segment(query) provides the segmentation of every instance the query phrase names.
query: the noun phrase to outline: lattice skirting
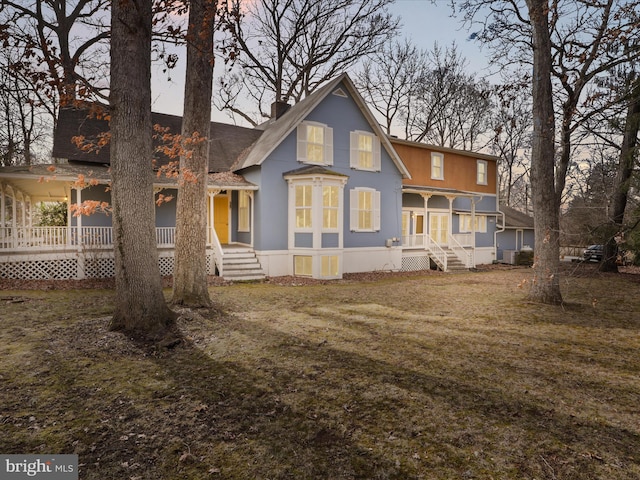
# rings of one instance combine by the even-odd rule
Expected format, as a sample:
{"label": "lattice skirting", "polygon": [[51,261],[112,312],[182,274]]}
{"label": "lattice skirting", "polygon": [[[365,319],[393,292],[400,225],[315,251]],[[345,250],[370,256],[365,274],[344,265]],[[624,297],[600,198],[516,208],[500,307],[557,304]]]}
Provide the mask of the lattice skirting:
{"label": "lattice skirting", "polygon": [[426,270],[430,269],[430,259],[426,254],[421,256],[404,256],[402,259],[402,264],[401,271],[413,271]]}
{"label": "lattice skirting", "polygon": [[[22,279],[29,280],[54,279],[109,278],[115,276],[115,262],[111,252],[103,252],[96,254],[87,254],[83,255],[76,253],[28,255],[15,255],[5,258],[0,258],[0,279]],[[161,276],[172,276],[174,265],[174,251],[169,251],[159,252],[159,265]],[[213,254],[207,254],[207,270],[212,273],[215,263]]]}

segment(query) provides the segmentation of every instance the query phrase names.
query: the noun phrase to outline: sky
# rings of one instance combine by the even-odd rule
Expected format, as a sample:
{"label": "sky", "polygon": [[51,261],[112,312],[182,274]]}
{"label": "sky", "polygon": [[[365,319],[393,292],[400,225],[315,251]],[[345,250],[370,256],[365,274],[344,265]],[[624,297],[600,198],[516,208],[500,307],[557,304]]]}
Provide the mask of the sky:
{"label": "sky", "polygon": [[[399,17],[402,25],[402,36],[408,37],[419,49],[430,50],[436,41],[443,47],[449,46],[455,40],[459,50],[468,62],[468,70],[477,74],[481,77],[488,75],[487,51],[483,51],[477,42],[467,40],[469,34],[462,25],[459,19],[452,18],[448,0],[438,0],[434,3],[429,0],[397,0],[390,9],[391,13]],[[162,72],[162,68],[154,65],[152,75],[152,109],[157,112],[181,116],[184,86],[184,59],[175,71],[171,72],[171,80],[167,79],[167,74]],[[213,120],[228,123],[232,122],[227,114],[217,111],[214,106],[212,113]],[[180,55],[181,61],[186,56]]]}

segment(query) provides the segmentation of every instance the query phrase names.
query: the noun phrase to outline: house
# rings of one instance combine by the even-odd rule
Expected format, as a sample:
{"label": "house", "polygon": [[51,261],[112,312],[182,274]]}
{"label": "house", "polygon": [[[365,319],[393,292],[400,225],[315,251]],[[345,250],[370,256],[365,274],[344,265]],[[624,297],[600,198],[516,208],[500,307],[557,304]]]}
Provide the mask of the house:
{"label": "house", "polygon": [[500,211],[504,214],[503,218],[498,217],[498,226],[500,230],[497,235],[496,243],[497,261],[503,263],[516,264],[516,260],[517,252],[534,250],[535,242],[534,219],[528,215],[512,208],[506,205],[500,204]]}
{"label": "house", "polygon": [[[273,118],[255,130],[212,123],[208,187],[210,272],[230,277],[243,252],[253,257],[252,276],[308,275],[317,278],[341,278],[343,273],[378,270],[400,270],[402,261],[400,207],[402,199],[402,180],[410,175],[347,75],[341,75],[293,107],[276,105]],[[66,227],[35,227],[29,211],[36,202],[47,200],[67,201],[70,205],[86,201],[109,202],[108,146],[96,153],[77,150],[70,138],[79,134],[89,138],[107,130],[106,122],[87,118],[82,112],[61,111],[55,136],[53,156],[67,160],[54,168],[42,166],[5,168],[0,172],[2,223],[0,234],[0,276],[26,278],[78,278],[113,275],[111,220],[106,214],[72,217]],[[175,216],[175,201],[157,206],[156,220],[161,272],[169,275],[172,270]],[[168,196],[177,195],[176,180],[159,176],[154,185],[156,191]],[[154,115],[154,122],[179,133],[179,118],[166,115]],[[80,174],[93,184],[76,182]]]}
{"label": "house", "polygon": [[433,261],[443,270],[466,269],[482,264],[492,263],[496,259],[495,244],[495,235],[497,231],[497,218],[501,216],[498,207],[497,182],[497,157],[493,156],[392,138],[391,142],[410,172],[412,177],[403,180],[402,226],[402,243],[405,249],[404,268],[409,269],[412,264],[426,269]]}
{"label": "house", "polygon": [[[496,157],[410,142],[386,136],[347,75],[342,74],[294,106],[274,103],[270,120],[253,129],[212,122],[208,185],[208,230],[207,253],[209,273],[232,279],[256,279],[272,276],[296,275],[333,280],[351,272],[414,270],[436,267],[446,271],[494,262],[497,229]],[[109,145],[95,152],[79,150],[70,139],[78,134],[92,139],[109,130],[106,121],[90,118],[82,111],[61,109],[54,139],[53,156],[61,160],[56,165],[0,168],[0,278],[74,278],[114,276],[110,217],[104,213],[75,217],[70,214],[67,226],[55,227],[34,226],[33,206],[42,201],[62,201],[70,205],[88,201],[109,203]],[[156,227],[161,274],[172,274],[175,230],[175,202],[160,202],[156,209]],[[176,180],[159,175],[153,184],[156,195],[178,196]],[[181,119],[172,115],[153,114],[154,123],[179,134]],[[171,160],[158,152],[156,169]]]}

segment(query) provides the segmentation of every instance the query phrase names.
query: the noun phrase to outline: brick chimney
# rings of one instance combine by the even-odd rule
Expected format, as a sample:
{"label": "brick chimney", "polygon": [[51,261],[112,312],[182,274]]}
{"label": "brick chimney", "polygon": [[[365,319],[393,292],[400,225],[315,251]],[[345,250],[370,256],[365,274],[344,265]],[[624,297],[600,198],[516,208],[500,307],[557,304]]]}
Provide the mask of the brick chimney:
{"label": "brick chimney", "polygon": [[279,118],[287,112],[290,107],[288,103],[280,101],[276,101],[271,104],[271,119],[277,119]]}

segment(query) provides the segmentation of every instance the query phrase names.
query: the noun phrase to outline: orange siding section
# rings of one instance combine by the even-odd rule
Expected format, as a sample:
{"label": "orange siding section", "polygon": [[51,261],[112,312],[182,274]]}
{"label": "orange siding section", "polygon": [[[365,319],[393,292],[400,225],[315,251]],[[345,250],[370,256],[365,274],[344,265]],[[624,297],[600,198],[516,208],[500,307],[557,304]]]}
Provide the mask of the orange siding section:
{"label": "orange siding section", "polygon": [[487,159],[487,185],[477,185],[477,159],[471,152],[467,155],[453,152],[438,152],[444,155],[444,171],[443,180],[436,180],[431,178],[431,153],[436,150],[393,142],[393,146],[411,174],[412,179],[403,179],[403,185],[426,186],[445,188],[474,192],[495,194],[497,190],[496,185],[496,172],[497,164],[495,160]]}

